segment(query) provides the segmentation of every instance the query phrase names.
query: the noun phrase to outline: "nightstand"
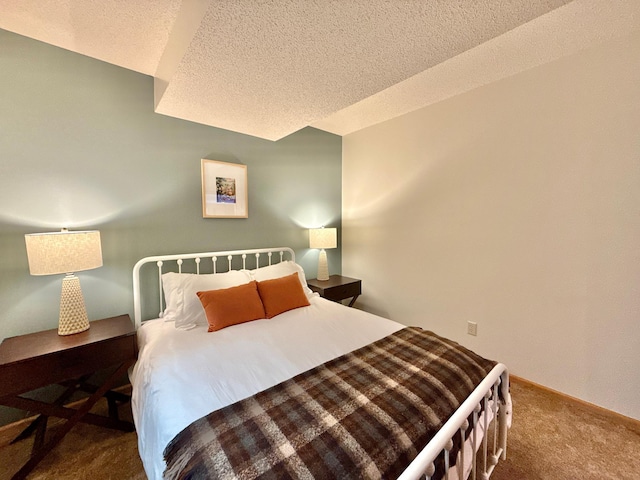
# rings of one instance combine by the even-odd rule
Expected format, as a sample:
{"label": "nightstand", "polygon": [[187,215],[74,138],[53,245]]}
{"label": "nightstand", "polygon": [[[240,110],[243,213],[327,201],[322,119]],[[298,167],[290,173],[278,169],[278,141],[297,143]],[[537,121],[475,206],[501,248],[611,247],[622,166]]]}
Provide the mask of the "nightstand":
{"label": "nightstand", "polygon": [[356,300],[361,293],[361,280],[338,275],[331,275],[327,281],[322,281],[315,279],[308,280],[307,284],[312,291],[316,292],[322,297],[336,302],[340,302],[345,299],[350,298],[349,307],[353,306]]}
{"label": "nightstand", "polygon": [[[37,430],[30,460],[11,478],[23,479],[62,439],[76,423],[81,422],[127,431],[133,431],[133,424],[117,418],[116,400],[124,395],[109,391],[135,362],[137,357],[137,345],[135,329],[128,314],[91,322],[88,331],[66,336],[59,336],[56,329],[3,339],[0,345],[0,404],[41,414],[28,430]],[[26,392],[57,383],[67,389],[54,403],[47,403],[20,396]],[[68,408],[63,405],[76,390],[83,390],[92,393],[78,408]],[[104,395],[109,401],[109,417],[88,413],[94,405]],[[114,369],[99,387],[90,385],[86,382],[93,373],[106,369]],[[46,442],[47,417],[58,417],[66,420]]]}

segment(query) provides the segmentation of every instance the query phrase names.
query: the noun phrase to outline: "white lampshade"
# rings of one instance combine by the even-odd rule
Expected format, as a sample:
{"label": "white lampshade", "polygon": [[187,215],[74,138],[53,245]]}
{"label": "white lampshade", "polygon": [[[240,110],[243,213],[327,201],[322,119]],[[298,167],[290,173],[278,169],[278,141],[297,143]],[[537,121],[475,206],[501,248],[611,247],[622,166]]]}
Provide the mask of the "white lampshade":
{"label": "white lampshade", "polygon": [[310,244],[310,248],[315,249],[329,249],[337,247],[337,228],[319,228],[317,229],[310,229],[309,232]]}
{"label": "white lampshade", "polygon": [[67,335],[82,332],[90,328],[79,280],[73,273],[100,267],[103,263],[102,259],[100,233],[96,231],[68,231],[64,229],[60,232],[29,234],[25,235],[25,240],[30,272],[33,275],[41,275],[66,274],[63,280],[60,307],[58,334]]}
{"label": "white lampshade", "polygon": [[102,266],[101,240],[99,231],[64,231],[58,232],[30,234],[25,235],[25,239],[30,271],[31,275],[47,275],[78,272],[95,268]]}

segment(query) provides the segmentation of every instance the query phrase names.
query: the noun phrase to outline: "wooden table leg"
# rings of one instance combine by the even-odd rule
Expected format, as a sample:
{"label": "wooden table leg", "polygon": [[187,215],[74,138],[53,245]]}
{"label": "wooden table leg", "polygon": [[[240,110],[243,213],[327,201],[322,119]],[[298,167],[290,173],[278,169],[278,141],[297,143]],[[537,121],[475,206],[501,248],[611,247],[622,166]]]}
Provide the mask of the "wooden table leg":
{"label": "wooden table leg", "polygon": [[[41,414],[19,434],[9,443],[12,444],[29,437],[35,430],[36,434],[36,440],[34,443],[34,450],[42,446],[44,439],[44,433],[46,430],[47,418]],[[66,387],[65,391],[54,400],[50,405],[61,406],[77,391],[77,385],[85,382],[91,375],[86,375],[81,377],[76,381]]]}
{"label": "wooden table leg", "polygon": [[33,453],[30,458],[17,473],[13,475],[12,480],[23,480],[37,465],[64,437],[69,431],[95,404],[112,386],[114,382],[126,373],[128,369],[134,362],[125,362],[119,366],[97,390],[80,407],[73,416],[58,428],[54,436],[43,446]]}
{"label": "wooden table leg", "polygon": [[[28,411],[37,412],[46,417],[54,417],[62,419],[70,419],[76,414],[77,410],[72,408],[59,406],[30,399],[18,396],[0,398],[0,404],[22,410]],[[102,427],[116,429],[129,432],[134,430],[133,423],[106,416],[91,413],[87,413],[78,421],[85,423]]]}

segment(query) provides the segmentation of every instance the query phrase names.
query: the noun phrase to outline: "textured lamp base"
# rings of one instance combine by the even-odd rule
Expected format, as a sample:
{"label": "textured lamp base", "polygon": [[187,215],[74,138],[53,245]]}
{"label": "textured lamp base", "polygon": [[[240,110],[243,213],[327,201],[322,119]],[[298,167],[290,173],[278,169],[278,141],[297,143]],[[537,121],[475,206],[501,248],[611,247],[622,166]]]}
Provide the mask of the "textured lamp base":
{"label": "textured lamp base", "polygon": [[82,294],[79,278],[74,275],[68,275],[63,279],[61,296],[58,335],[69,335],[82,332],[88,330],[90,326]]}
{"label": "textured lamp base", "polygon": [[317,280],[324,281],[329,280],[329,274],[328,269],[327,256],[326,252],[323,248],[319,254],[318,265]]}

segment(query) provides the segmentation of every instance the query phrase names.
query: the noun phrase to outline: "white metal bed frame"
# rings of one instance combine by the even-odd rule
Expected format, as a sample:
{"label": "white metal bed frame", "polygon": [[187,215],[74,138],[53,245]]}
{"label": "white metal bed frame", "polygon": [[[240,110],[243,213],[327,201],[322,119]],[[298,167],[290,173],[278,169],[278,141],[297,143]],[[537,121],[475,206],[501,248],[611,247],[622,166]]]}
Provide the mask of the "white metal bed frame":
{"label": "white metal bed frame", "polygon": [[[511,405],[508,370],[504,364],[498,363],[404,471],[398,480],[431,479],[435,472],[435,463],[440,456],[445,467],[444,480],[469,478],[473,480],[488,480],[500,459],[506,459],[507,445],[507,435],[511,417]],[[285,247],[266,248],[154,256],[143,258],[134,265],[133,274],[134,318],[136,328],[140,328],[142,321],[141,269],[145,264],[156,263],[157,269],[159,296],[159,318],[164,310],[164,299],[161,279],[165,262],[174,261],[180,274],[185,260],[194,260],[196,274],[205,273],[219,273],[218,261],[225,258],[227,263],[225,271],[232,270],[247,269],[247,258],[254,257],[256,261],[248,268],[255,268],[274,264],[273,258],[275,254],[278,263],[285,260],[295,261],[295,253],[291,248]],[[451,466],[450,452],[456,435],[460,437],[460,448],[454,472]],[[465,445],[469,441],[471,445],[472,451],[471,468],[468,478],[465,474]],[[201,272],[203,260],[211,260],[211,271]],[[242,268],[234,268],[233,260],[239,258]],[[266,257],[266,261],[261,266],[261,257]],[[467,439],[467,432],[471,425],[471,433]]]}

